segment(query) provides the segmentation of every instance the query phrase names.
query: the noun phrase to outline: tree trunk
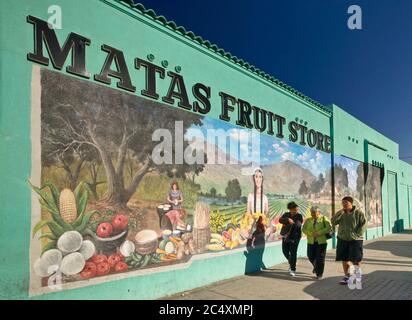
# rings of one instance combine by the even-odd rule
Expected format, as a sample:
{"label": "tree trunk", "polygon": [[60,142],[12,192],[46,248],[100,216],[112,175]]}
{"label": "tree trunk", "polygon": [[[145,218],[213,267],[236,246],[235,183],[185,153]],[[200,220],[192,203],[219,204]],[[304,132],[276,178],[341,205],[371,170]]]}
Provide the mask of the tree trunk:
{"label": "tree trunk", "polygon": [[84,163],[84,160],[80,160],[74,171],[71,169],[70,165],[62,161],[63,167],[63,168],[66,172],[69,182],[69,186],[71,190],[75,190],[83,163]]}
{"label": "tree trunk", "polygon": [[104,201],[108,203],[108,205],[116,207],[126,207],[128,202],[132,197],[143,178],[150,169],[149,162],[146,162],[134,176],[129,186],[125,189],[123,178],[123,173],[112,172],[114,173],[107,176],[107,181],[108,189]]}
{"label": "tree trunk", "polygon": [[114,166],[112,160],[109,154],[94,134],[92,130],[89,130],[90,135],[101,157],[102,163],[106,173],[107,181],[107,189],[106,194],[103,200],[109,206],[126,208],[128,202],[136,190],[141,181],[150,168],[150,160],[148,159],[134,176],[131,183],[126,190],[123,177],[125,157],[127,149],[125,143],[125,137],[123,137],[121,146],[118,151],[118,164],[116,169]]}
{"label": "tree trunk", "polygon": [[107,184],[107,190],[106,195],[104,199],[104,201],[111,205],[116,206],[126,206],[128,199],[126,199],[126,190],[125,190],[122,176],[121,176],[117,174],[113,174],[115,175],[108,175]]}
{"label": "tree trunk", "polygon": [[91,182],[89,184],[90,188],[93,193],[93,198],[94,196],[95,200],[98,200],[97,187],[98,184],[104,183],[104,181],[100,181],[100,182],[97,181],[99,168],[100,167],[99,164],[94,161],[90,161],[89,164],[89,173],[91,178]]}
{"label": "tree trunk", "polygon": [[77,166],[75,170],[73,176],[72,174],[71,189],[74,191],[77,185],[80,174],[80,172],[82,168],[84,161],[83,159],[82,159]]}
{"label": "tree trunk", "polygon": [[140,183],[146,174],[147,174],[150,169],[150,161],[147,161],[136,173],[133,178],[131,183],[128,187],[126,191],[125,196],[127,199],[127,201],[129,201],[131,197],[132,197]]}

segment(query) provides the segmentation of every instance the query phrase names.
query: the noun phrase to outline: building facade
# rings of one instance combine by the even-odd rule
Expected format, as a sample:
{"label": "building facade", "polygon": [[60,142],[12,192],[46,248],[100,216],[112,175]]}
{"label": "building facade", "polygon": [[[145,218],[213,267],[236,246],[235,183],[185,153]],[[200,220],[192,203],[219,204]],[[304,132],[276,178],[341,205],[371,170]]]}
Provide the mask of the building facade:
{"label": "building facade", "polygon": [[[2,206],[0,227],[2,260],[0,268],[2,298],[38,299],[153,299],[257,270],[261,263],[271,265],[282,262],[279,219],[289,201],[296,201],[304,215],[308,215],[310,206],[317,205],[327,217],[338,211],[342,196],[351,195],[368,217],[367,239],[374,239],[412,227],[412,166],[399,159],[399,145],[355,118],[336,105],[324,106],[251,65],[143,7],[118,0],[69,1],[57,0],[1,2],[0,172],[3,182],[1,189]],[[267,226],[263,259],[244,252],[254,222],[260,215]],[[302,242],[300,254],[305,255],[305,246]]]}

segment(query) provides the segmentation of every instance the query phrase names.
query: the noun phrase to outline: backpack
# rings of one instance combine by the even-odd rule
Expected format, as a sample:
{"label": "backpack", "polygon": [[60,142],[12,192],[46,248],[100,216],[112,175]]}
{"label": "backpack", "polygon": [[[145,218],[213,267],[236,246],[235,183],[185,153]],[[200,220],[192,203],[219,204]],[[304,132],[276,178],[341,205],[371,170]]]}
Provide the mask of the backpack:
{"label": "backpack", "polygon": [[[326,238],[326,239],[330,239],[332,238],[334,234],[333,230],[331,230],[331,231],[325,234]],[[323,217],[323,224],[324,228],[326,228],[325,219],[325,217]]]}

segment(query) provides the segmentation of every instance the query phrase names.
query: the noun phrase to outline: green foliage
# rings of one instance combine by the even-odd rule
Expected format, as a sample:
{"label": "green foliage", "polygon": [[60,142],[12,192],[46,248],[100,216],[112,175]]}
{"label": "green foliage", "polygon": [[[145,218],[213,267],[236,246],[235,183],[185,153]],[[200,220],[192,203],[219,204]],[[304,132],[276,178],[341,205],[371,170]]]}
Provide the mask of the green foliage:
{"label": "green foliage", "polygon": [[31,187],[39,196],[39,201],[42,207],[50,213],[51,220],[45,219],[39,221],[34,227],[32,233],[33,238],[43,227],[47,226],[52,233],[46,233],[40,236],[40,238],[46,238],[53,241],[48,242],[43,248],[43,252],[47,250],[46,248],[50,249],[55,247],[57,239],[66,231],[75,230],[84,235],[85,230],[89,225],[90,220],[93,215],[97,213],[97,211],[86,212],[87,203],[90,191],[86,183],[82,182],[76,187],[74,192],[77,206],[77,219],[71,224],[64,221],[60,215],[59,208],[59,204],[60,192],[57,186],[50,182],[46,182],[44,186],[40,188],[33,185],[29,182]]}
{"label": "green foliage", "polygon": [[306,182],[304,179],[300,185],[299,190],[300,191],[298,191],[300,195],[307,195],[309,190],[306,184]]}
{"label": "green foliage", "polygon": [[215,198],[217,194],[217,191],[213,186],[210,190],[210,197]]}
{"label": "green foliage", "polygon": [[237,179],[233,179],[233,180],[228,181],[227,187],[226,187],[225,191],[227,199],[229,202],[233,202],[236,200],[240,199],[241,195],[241,188],[238,180]]}
{"label": "green foliage", "polygon": [[216,233],[220,233],[224,230],[225,222],[224,216],[221,214],[219,210],[215,210],[217,211],[213,211],[210,216],[210,226],[211,232]]}

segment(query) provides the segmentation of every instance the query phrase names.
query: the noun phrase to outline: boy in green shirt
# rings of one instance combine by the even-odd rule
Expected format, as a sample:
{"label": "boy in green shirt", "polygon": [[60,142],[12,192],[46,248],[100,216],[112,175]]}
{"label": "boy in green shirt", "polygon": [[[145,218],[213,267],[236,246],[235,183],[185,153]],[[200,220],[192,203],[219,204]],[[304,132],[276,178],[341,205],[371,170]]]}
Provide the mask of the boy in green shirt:
{"label": "boy in green shirt", "polygon": [[356,281],[361,283],[361,271],[360,267],[363,256],[363,236],[367,227],[367,223],[365,215],[362,211],[353,206],[353,197],[347,196],[342,199],[342,204],[343,208],[334,215],[331,220],[333,226],[339,225],[337,238],[336,261],[342,261],[343,269],[345,276],[339,283],[343,285],[347,285],[349,280],[350,275],[349,270],[352,264],[355,266]]}

